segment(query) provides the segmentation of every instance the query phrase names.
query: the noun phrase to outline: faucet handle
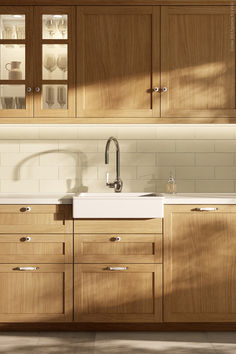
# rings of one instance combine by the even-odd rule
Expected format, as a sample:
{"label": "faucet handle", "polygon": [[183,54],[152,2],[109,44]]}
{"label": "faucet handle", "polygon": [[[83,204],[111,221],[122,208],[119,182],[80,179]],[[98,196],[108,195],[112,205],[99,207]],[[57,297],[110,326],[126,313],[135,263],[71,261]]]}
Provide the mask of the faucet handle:
{"label": "faucet handle", "polygon": [[110,183],[109,182],[109,172],[106,172],[106,184]]}

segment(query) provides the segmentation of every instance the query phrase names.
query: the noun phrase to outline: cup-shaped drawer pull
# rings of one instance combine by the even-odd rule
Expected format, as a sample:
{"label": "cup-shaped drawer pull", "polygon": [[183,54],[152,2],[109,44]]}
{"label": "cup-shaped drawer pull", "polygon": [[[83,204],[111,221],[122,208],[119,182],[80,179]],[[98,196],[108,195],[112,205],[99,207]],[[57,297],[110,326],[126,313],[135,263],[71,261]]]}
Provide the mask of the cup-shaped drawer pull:
{"label": "cup-shaped drawer pull", "polygon": [[31,211],[31,207],[30,206],[26,206],[26,212],[30,212]]}
{"label": "cup-shaped drawer pull", "polygon": [[114,236],[110,238],[110,241],[117,242],[121,241],[121,237],[118,236]]}
{"label": "cup-shaped drawer pull", "polygon": [[128,267],[107,267],[106,270],[113,271],[121,271],[128,270]]}
{"label": "cup-shaped drawer pull", "polygon": [[27,236],[20,238],[20,241],[23,242],[30,242],[31,241],[31,237],[30,236]]}
{"label": "cup-shaped drawer pull", "polygon": [[191,210],[193,211],[216,211],[219,209],[215,207],[207,207],[205,208],[195,208]]}
{"label": "cup-shaped drawer pull", "polygon": [[16,267],[14,268],[13,269],[13,270],[22,271],[34,271],[39,270],[39,267]]}

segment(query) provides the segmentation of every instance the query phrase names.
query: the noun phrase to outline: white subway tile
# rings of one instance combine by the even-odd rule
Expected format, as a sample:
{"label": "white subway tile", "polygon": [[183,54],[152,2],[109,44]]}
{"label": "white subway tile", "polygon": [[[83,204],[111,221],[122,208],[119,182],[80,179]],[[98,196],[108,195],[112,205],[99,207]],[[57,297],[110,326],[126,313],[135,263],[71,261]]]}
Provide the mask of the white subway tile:
{"label": "white subway tile", "polygon": [[156,181],[152,180],[148,181],[142,180],[126,180],[128,181],[124,181],[123,190],[123,192],[129,192],[133,193],[144,192],[156,192]]}
{"label": "white subway tile", "polygon": [[59,152],[54,152],[44,153],[40,154],[40,165],[43,166],[75,166],[78,162],[78,158],[79,160],[78,154],[71,152],[57,151]]}
{"label": "white subway tile", "polygon": [[76,135],[77,139],[87,140],[92,139],[98,140],[99,139],[103,139],[107,140],[110,136],[118,137],[118,128],[117,126],[91,125],[89,126],[81,126],[76,128]]}
{"label": "white subway tile", "polygon": [[98,150],[98,144],[97,140],[64,140],[60,141],[59,142],[59,150],[63,150],[77,152],[86,152],[84,153],[91,152],[97,152]]}
{"label": "white subway tile", "polygon": [[[110,180],[114,179],[116,175],[115,167],[110,165],[104,165],[99,167],[98,168],[98,178],[101,179],[106,180],[106,172],[109,172],[110,176]],[[136,166],[122,166],[120,173],[121,177],[122,180],[127,179],[136,179],[137,176],[136,171]]]}
{"label": "white subway tile", "polygon": [[186,140],[180,141],[176,141],[176,152],[214,152],[214,141],[200,140]]}
{"label": "white subway tile", "polygon": [[200,126],[196,128],[196,139],[233,139],[235,136],[235,132],[233,128],[230,125],[226,127],[220,126],[222,125],[219,125],[215,126]]}
{"label": "white subway tile", "polygon": [[176,182],[177,188],[176,186],[177,190],[177,193],[194,193],[195,191],[195,181],[185,180],[178,180],[177,178]]}
{"label": "white subway tile", "polygon": [[234,165],[234,154],[232,153],[196,153],[196,165],[199,166],[227,166]]}
{"label": "white subway tile", "polygon": [[223,141],[217,140],[219,141],[215,141],[215,151],[218,152],[236,152],[236,140],[221,140]]}
{"label": "white subway tile", "polygon": [[139,140],[141,141],[137,141],[137,151],[140,152],[174,152],[175,150],[175,141],[171,140]]}
{"label": "white subway tile", "polygon": [[158,126],[157,129],[157,139],[175,139],[173,140],[182,139],[194,139],[195,137],[195,127],[190,126],[174,125],[171,125],[167,126]]}
{"label": "white subway tile", "polygon": [[39,140],[22,140],[19,145],[20,147],[20,152],[38,152],[53,151],[57,151],[58,149],[58,142],[56,141],[45,140],[41,140],[37,139]]}
{"label": "white subway tile", "polygon": [[12,153],[7,153],[3,152],[2,154],[1,152],[1,165],[4,166],[15,166],[16,168],[20,168],[23,166],[35,166],[39,165],[39,156],[38,154],[22,153],[16,153],[18,152]]}
{"label": "white subway tile", "polygon": [[[121,153],[126,152],[136,152],[136,140],[119,140],[119,144]],[[98,143],[98,151],[101,152],[105,152],[105,149],[107,140],[99,140]],[[116,151],[116,150],[115,146],[113,142],[111,142],[109,151],[113,151],[112,152]]]}
{"label": "white subway tile", "polygon": [[154,166],[155,164],[155,154],[153,153],[123,153],[121,157],[121,166]]}
{"label": "white subway tile", "polygon": [[19,141],[17,140],[1,140],[0,143],[0,152],[19,152]]}
{"label": "white subway tile", "polygon": [[214,179],[214,167],[206,167],[208,166],[202,167],[197,167],[194,166],[190,167],[176,167],[176,179],[189,180],[208,179]]}
{"label": "white subway tile", "polygon": [[56,180],[40,180],[40,193],[75,193],[79,192],[79,188],[81,187],[81,181],[77,180],[70,179],[60,180],[54,179]]}
{"label": "white subway tile", "polygon": [[74,179],[81,180],[93,177],[95,179],[97,179],[97,167],[91,166],[59,166],[59,179],[67,179],[69,178]]}
{"label": "white subway tile", "polygon": [[19,174],[15,166],[0,166],[0,179],[11,180],[15,180],[19,178]]}
{"label": "white subway tile", "polygon": [[172,167],[179,166],[189,166],[194,165],[195,161],[195,158],[194,153],[158,153],[156,159],[156,165],[159,166],[168,166]]}
{"label": "white subway tile", "polygon": [[58,168],[55,166],[52,167],[48,166],[24,166],[19,169],[19,178],[21,179],[34,180],[39,179],[37,180],[46,179],[58,179]]}
{"label": "white subway tile", "polygon": [[234,181],[232,180],[220,180],[222,181],[216,180],[197,180],[196,183],[196,192],[201,193],[230,193],[234,192]]}
{"label": "white subway tile", "polygon": [[169,167],[160,167],[152,166],[144,167],[146,166],[142,167],[137,167],[137,179],[144,180],[165,180],[167,181],[170,174],[171,173],[174,175],[175,175],[175,168],[171,169],[171,171]]}
{"label": "white subway tile", "polygon": [[154,126],[144,126],[142,125],[138,126],[128,125],[127,126],[118,128],[118,138],[121,139],[136,139],[134,140],[141,139],[156,139],[157,137],[157,128]]}
{"label": "white subway tile", "polygon": [[218,166],[220,167],[215,167],[215,178],[218,179],[223,179],[228,180],[236,179],[236,167],[234,166],[230,167],[224,166],[225,167]]}
{"label": "white subway tile", "polygon": [[26,194],[33,193],[39,193],[39,181],[37,180],[2,180],[1,183],[1,192],[4,193],[28,193]]}

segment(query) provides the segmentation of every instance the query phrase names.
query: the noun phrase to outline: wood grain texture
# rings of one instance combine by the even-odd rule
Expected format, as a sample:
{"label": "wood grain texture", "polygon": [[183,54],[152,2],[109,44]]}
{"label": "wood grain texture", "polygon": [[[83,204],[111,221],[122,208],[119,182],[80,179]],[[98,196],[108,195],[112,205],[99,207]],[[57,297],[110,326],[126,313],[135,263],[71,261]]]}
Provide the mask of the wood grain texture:
{"label": "wood grain texture", "polygon": [[162,74],[162,87],[166,86],[169,90],[161,95],[161,116],[166,117],[184,117],[187,119],[197,117],[217,118],[224,117],[236,117],[236,108],[235,101],[236,97],[235,88],[235,8],[211,6],[213,7],[190,6],[176,6],[174,7],[163,7],[161,16],[162,20],[162,56],[161,60]]}
{"label": "wood grain texture", "polygon": [[[27,263],[31,262],[44,263],[73,263],[73,236],[69,234],[42,234],[10,234],[6,235],[2,234],[0,236],[0,263]],[[30,241],[26,241],[26,237],[30,237]]]}
{"label": "wood grain texture", "polygon": [[162,218],[158,219],[112,219],[106,220],[108,219],[97,219],[85,220],[87,219],[74,220],[74,232],[82,234],[95,234],[93,233],[99,234],[110,233],[108,234],[119,233],[127,233],[132,234],[143,233],[147,234],[151,233],[151,234],[155,233],[162,234]]}
{"label": "wood grain texture", "polygon": [[72,214],[72,209],[71,205],[29,205],[32,211],[26,212],[26,205],[0,205],[0,234],[3,233],[72,233],[73,227]]}
{"label": "wood grain texture", "polygon": [[[74,259],[75,263],[108,263],[106,262],[117,263],[123,262],[130,263],[162,263],[162,235],[152,234],[127,234],[75,234],[74,239]],[[115,241],[115,237],[120,237],[120,241]]]}
{"label": "wood grain texture", "polygon": [[40,269],[33,271],[18,271],[16,264],[0,264],[0,287],[1,291],[0,302],[0,322],[49,322],[72,321],[72,265],[34,264],[30,264],[17,264],[20,266],[38,267]]}
{"label": "wood grain texture", "polygon": [[235,298],[236,286],[236,271],[235,267],[236,261],[235,251],[236,247],[235,231],[236,227],[236,205],[215,205],[210,207],[217,207],[219,211],[209,212],[204,212],[194,211],[195,207],[209,207],[199,205],[170,205],[165,207],[164,262],[164,318],[165,322],[236,322],[236,302]]}
{"label": "wood grain texture", "polygon": [[[155,322],[162,322],[162,292],[161,265],[138,264],[103,264],[99,265],[89,264],[80,265],[76,264],[75,267],[75,321],[80,322]],[[118,266],[127,267],[128,269],[124,271],[110,271],[105,269],[109,266]]]}
{"label": "wood grain texture", "polygon": [[[160,95],[152,93],[152,83],[155,79],[155,85],[159,85],[160,79],[160,59],[159,55],[160,27],[160,8],[144,7],[129,6],[123,7],[100,6],[90,7],[77,7],[77,46],[79,50],[77,54],[77,87],[78,117],[145,117],[160,116]],[[155,32],[154,40],[151,36]],[[153,78],[153,69],[155,73]]]}
{"label": "wood grain texture", "polygon": [[[191,0],[191,4],[189,0],[111,0],[95,0],[67,0],[67,5],[78,5],[82,6],[91,5],[107,5],[111,6],[124,5],[141,5],[139,6],[151,5],[199,5],[203,6],[214,5],[226,5],[230,6],[236,4],[236,0]],[[65,5],[65,0],[1,0],[1,5],[43,5],[50,6],[57,5]]]}

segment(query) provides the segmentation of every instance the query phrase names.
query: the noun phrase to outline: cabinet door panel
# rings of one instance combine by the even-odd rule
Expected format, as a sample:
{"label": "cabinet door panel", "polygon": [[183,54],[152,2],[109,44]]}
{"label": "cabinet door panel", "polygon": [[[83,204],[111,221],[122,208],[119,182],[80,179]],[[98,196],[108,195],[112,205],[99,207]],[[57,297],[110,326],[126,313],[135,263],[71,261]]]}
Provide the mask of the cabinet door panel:
{"label": "cabinet door panel", "polygon": [[78,56],[77,60],[78,70],[78,117],[151,117],[160,115],[160,95],[152,93],[152,85],[159,86],[160,81],[159,68],[159,39],[160,34],[159,7],[116,7],[97,6],[93,7],[78,7]]}
{"label": "cabinet door panel", "polygon": [[207,117],[211,117],[216,119],[222,117],[236,117],[235,68],[235,33],[233,28],[235,20],[236,7],[222,6],[216,6],[212,7],[204,6],[178,7],[170,6],[162,8],[162,57],[161,61],[162,73],[162,86],[168,87],[168,91],[161,94],[161,113],[162,117],[187,117],[185,118],[197,117],[202,118]]}
{"label": "cabinet door panel", "polygon": [[[195,205],[187,206],[174,205],[165,207],[164,264],[164,292],[165,296],[164,307],[164,317],[166,322],[236,322],[236,301],[235,297],[236,289],[236,270],[235,266],[236,262],[236,239],[235,235],[236,225],[236,208],[234,205],[228,206],[221,205],[217,206]],[[218,211],[195,211],[201,207],[203,208],[210,207],[218,208]]]}
{"label": "cabinet door panel", "polygon": [[162,318],[161,310],[162,304],[161,265],[129,264],[105,264],[97,265],[91,264],[81,265],[75,264],[75,321],[80,322],[160,322]]}
{"label": "cabinet door panel", "polygon": [[[51,322],[72,321],[72,265],[32,264],[7,264],[5,265],[0,265],[0,289],[2,289],[0,299],[0,322]],[[19,270],[26,267],[30,267],[25,270]],[[32,268],[37,268],[34,270],[29,270]]]}

